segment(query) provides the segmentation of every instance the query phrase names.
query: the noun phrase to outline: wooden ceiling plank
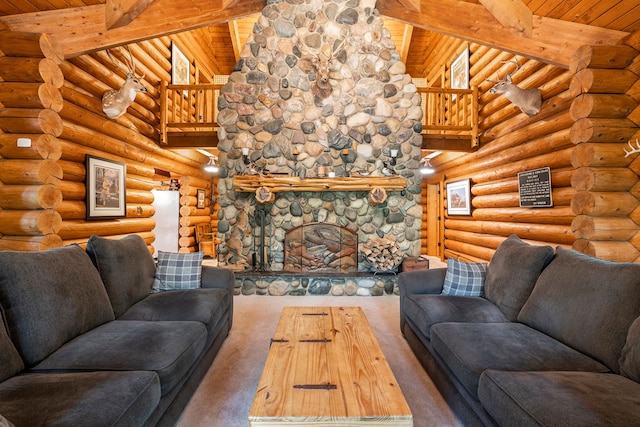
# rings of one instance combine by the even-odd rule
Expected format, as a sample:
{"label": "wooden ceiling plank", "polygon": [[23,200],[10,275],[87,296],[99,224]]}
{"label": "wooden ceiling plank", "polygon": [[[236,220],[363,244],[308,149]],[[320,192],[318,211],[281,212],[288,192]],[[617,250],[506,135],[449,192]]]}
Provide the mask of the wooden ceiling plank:
{"label": "wooden ceiling plank", "polygon": [[260,12],[265,6],[267,0],[239,0],[233,8],[221,9],[221,1],[207,2],[194,2],[190,0],[155,0],[143,13],[129,25],[107,31],[105,21],[105,5],[100,5],[0,17],[0,21],[8,25],[12,30],[39,33],[49,33],[59,43],[67,58],[132,42],[142,41],[164,35],[187,31],[202,27],[226,22]]}
{"label": "wooden ceiling plank", "polygon": [[[377,3],[381,14],[413,25],[417,27],[463,39],[529,57],[565,68],[569,67],[570,59],[578,48],[585,45],[615,45],[629,33],[541,17],[534,15],[532,37],[528,39],[517,36],[505,29],[492,25],[493,17],[483,5],[452,0],[440,0],[436,2],[423,2],[420,13],[408,11],[395,0],[382,0]],[[449,19],[453,15],[457,16],[455,20]]]}
{"label": "wooden ceiling plank", "polygon": [[112,29],[128,25],[155,0],[106,0],[105,9],[105,20],[107,29]]}
{"label": "wooden ceiling plank", "polygon": [[532,37],[533,27],[533,14],[525,4],[520,0],[479,0],[503,27],[517,35],[528,38]]}

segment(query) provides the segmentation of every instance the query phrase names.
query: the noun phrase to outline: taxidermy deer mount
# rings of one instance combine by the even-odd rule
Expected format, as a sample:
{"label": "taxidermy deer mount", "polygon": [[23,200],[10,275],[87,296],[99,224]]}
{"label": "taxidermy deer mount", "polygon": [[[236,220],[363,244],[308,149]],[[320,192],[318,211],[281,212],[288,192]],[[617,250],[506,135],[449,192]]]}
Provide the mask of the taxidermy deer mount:
{"label": "taxidermy deer mount", "polygon": [[[308,74],[315,74],[315,80],[312,86],[312,92],[318,99],[325,99],[331,95],[332,89],[329,76],[331,64],[335,53],[343,47],[345,41],[343,40],[340,42],[334,41],[331,46],[325,45],[320,49],[320,53],[316,54],[312,52],[305,46],[301,43],[298,43],[298,47],[303,55],[300,60],[299,66],[302,71]],[[325,52],[329,49],[329,53]]]}
{"label": "taxidermy deer mount", "polygon": [[[127,74],[124,83],[121,88],[117,90],[113,89],[107,90],[102,97],[102,108],[104,113],[111,119],[115,119],[123,115],[127,109],[133,102],[138,92],[147,92],[147,88],[142,85],[141,81],[145,76],[137,76],[135,72],[136,65],[130,49],[128,49],[129,55],[129,60],[126,65]],[[117,66],[124,69],[123,67],[115,62],[108,49],[107,54],[113,63]]]}
{"label": "taxidermy deer mount", "polygon": [[539,113],[542,101],[541,91],[537,88],[531,89],[522,89],[512,82],[512,76],[520,67],[517,60],[512,60],[510,61],[502,61],[505,63],[513,63],[516,65],[516,69],[511,73],[506,74],[505,78],[502,78],[498,75],[499,80],[496,81],[487,79],[488,82],[497,83],[488,91],[497,94],[504,94],[507,99],[520,108],[520,110],[529,116],[535,115]]}
{"label": "taxidermy deer mount", "polygon": [[627,150],[623,148],[623,151],[626,153],[625,157],[629,156],[635,153],[640,153],[640,143],[638,140],[638,138],[636,138],[636,147],[633,146],[630,139],[628,142],[628,144],[630,148],[630,149],[628,152]]}

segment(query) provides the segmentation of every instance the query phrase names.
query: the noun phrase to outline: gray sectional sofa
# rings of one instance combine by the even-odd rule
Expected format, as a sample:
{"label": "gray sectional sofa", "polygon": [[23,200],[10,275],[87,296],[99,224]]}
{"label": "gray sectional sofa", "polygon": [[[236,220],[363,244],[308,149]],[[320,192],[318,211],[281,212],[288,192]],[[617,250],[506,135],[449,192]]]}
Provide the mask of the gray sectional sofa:
{"label": "gray sectional sofa", "polygon": [[118,241],[92,236],[85,251],[77,245],[37,252],[0,251],[0,307],[3,321],[0,325],[0,415],[16,426],[133,426],[174,425],[215,357],[232,326],[234,274],[226,269],[202,266],[200,288],[152,293],[156,265],[144,241],[138,235],[130,235]]}
{"label": "gray sectional sofa", "polygon": [[403,273],[399,274],[401,331],[451,408],[464,425],[537,426],[640,426],[640,263],[618,263],[601,260],[568,249],[529,245],[514,235],[505,240],[498,248],[487,268],[483,296],[454,296],[441,294],[448,268]]}

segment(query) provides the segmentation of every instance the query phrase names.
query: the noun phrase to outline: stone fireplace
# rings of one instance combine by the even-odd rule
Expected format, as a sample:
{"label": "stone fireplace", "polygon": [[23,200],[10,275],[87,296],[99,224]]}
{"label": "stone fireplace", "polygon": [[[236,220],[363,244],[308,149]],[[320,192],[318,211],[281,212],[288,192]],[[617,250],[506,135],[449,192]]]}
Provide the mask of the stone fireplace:
{"label": "stone fireplace", "polygon": [[[334,225],[352,232],[360,246],[377,239],[392,239],[406,256],[419,256],[422,207],[419,169],[422,113],[419,95],[375,6],[375,1],[350,0],[318,1],[283,0],[269,2],[258,19],[233,73],[222,90],[218,105],[220,178],[218,186],[220,249],[222,262],[253,270],[258,258],[269,272],[284,272],[286,236],[293,229],[315,223]],[[273,181],[284,180],[285,188],[260,187],[260,191],[274,191],[273,198],[264,204],[256,201],[256,193],[239,186],[239,180],[248,176],[269,177]],[[402,177],[405,186],[387,190],[384,203],[371,203],[367,181],[382,182]],[[358,253],[354,269],[359,272],[374,271],[373,267]]]}

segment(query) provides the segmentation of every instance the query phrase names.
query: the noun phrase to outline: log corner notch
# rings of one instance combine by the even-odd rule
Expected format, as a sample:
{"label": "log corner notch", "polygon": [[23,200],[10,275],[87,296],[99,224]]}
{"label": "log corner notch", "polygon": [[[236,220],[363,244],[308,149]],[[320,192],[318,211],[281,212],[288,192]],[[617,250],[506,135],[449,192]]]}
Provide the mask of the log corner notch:
{"label": "log corner notch", "polygon": [[107,30],[122,27],[127,25],[130,23],[148,7],[154,0],[106,0],[105,11],[105,25]]}
{"label": "log corner notch", "polygon": [[533,12],[520,0],[480,0],[480,2],[506,30],[516,35],[527,38],[531,38],[533,33]]}

